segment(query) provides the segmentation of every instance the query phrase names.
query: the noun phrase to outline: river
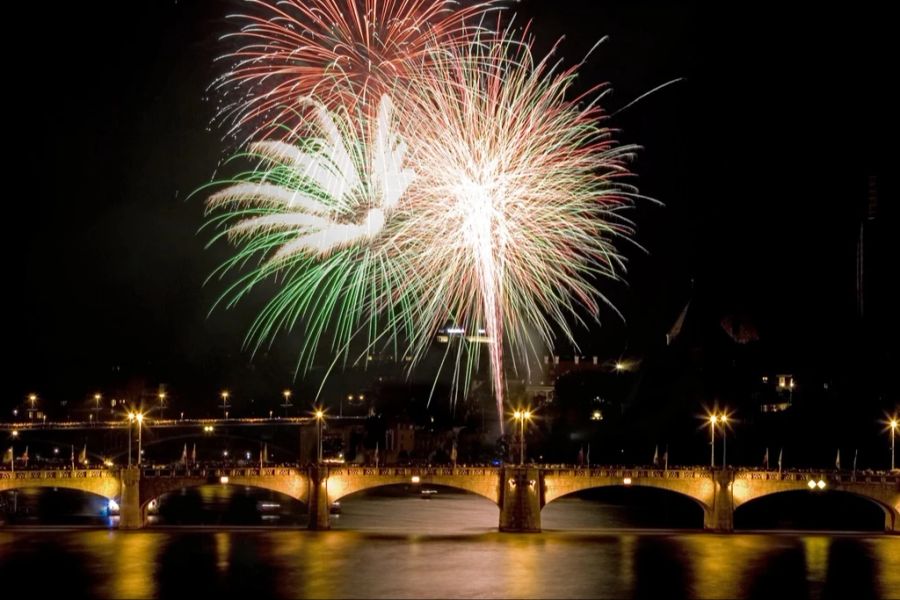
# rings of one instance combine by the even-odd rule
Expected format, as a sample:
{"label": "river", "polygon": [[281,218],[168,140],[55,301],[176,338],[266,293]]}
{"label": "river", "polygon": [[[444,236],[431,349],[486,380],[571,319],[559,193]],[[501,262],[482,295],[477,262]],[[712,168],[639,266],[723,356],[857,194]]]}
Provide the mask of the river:
{"label": "river", "polygon": [[440,493],[428,501],[411,495],[360,495],[345,500],[330,532],[307,532],[276,497],[240,494],[211,486],[198,493],[180,495],[208,509],[243,497],[252,499],[263,525],[239,526],[215,511],[221,524],[183,527],[165,526],[166,498],[161,503],[155,526],[139,532],[121,532],[111,528],[65,525],[10,525],[0,528],[0,576],[9,590],[20,586],[34,597],[81,595],[136,598],[201,594],[210,598],[225,595],[332,598],[455,598],[459,597],[574,598],[688,597],[695,598],[830,598],[900,598],[900,538],[877,533],[779,532],[745,532],[721,535],[688,529],[637,529],[628,526],[641,519],[622,506],[591,499],[565,498],[544,508],[542,534],[501,534],[496,532],[498,509],[489,502],[471,495]]}

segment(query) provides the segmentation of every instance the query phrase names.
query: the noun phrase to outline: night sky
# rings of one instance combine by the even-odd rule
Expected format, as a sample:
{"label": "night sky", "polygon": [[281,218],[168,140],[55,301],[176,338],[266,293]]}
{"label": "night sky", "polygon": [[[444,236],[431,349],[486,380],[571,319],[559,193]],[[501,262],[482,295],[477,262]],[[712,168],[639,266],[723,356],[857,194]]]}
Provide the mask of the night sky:
{"label": "night sky", "polygon": [[[625,248],[630,261],[629,286],[608,282],[604,288],[626,319],[606,313],[602,326],[583,335],[585,354],[639,354],[662,338],[689,297],[714,321],[730,310],[749,315],[786,363],[838,366],[859,341],[855,289],[856,242],[870,175],[879,175],[879,223],[895,222],[896,160],[889,161],[889,143],[896,142],[896,48],[889,48],[889,9],[854,2],[841,9],[810,3],[788,9],[780,3],[720,4],[526,0],[513,6],[521,23],[531,19],[539,54],[565,34],[557,53],[568,64],[581,58],[600,37],[609,36],[580,73],[585,87],[608,80],[615,92],[603,104],[612,113],[658,85],[682,79],[611,118],[621,141],[644,147],[634,165],[640,190],[663,204],[640,203],[632,214],[638,225],[637,242],[647,249]],[[230,149],[212,120],[215,106],[205,88],[222,69],[213,59],[227,48],[217,38],[235,27],[223,17],[241,4],[233,1],[135,0],[116,3],[11,4],[6,10],[4,119],[7,143],[6,310],[8,326],[3,405],[16,404],[33,390],[47,398],[81,401],[109,383],[120,370],[143,376],[148,383],[167,382],[184,403],[213,403],[217,390],[258,376],[278,389],[290,382],[296,341],[282,337],[271,354],[251,362],[240,346],[256,305],[206,316],[223,284],[202,282],[229,250],[223,245],[204,251],[201,198],[187,195],[208,180]],[[897,323],[893,315],[877,326],[883,331]]]}

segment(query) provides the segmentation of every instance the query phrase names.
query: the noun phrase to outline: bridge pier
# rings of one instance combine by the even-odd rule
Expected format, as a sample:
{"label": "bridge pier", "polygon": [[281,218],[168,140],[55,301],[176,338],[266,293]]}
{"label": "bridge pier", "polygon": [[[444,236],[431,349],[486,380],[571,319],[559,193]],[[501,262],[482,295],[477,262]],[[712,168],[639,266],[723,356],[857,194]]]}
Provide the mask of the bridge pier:
{"label": "bridge pier", "polygon": [[501,470],[500,489],[500,508],[499,531],[504,532],[526,533],[531,532],[541,532],[541,502],[543,482],[541,474],[537,468],[529,467],[508,467]]}
{"label": "bridge pier", "polygon": [[885,507],[885,532],[887,533],[900,534],[900,512]]}
{"label": "bridge pier", "polygon": [[732,532],[734,528],[734,507],[733,494],[734,474],[732,470],[713,471],[714,490],[711,507],[704,509],[704,529],[723,532]]}
{"label": "bridge pier", "polygon": [[330,503],[327,490],[328,476],[328,467],[317,465],[309,468],[308,519],[308,528],[311,530],[326,530],[330,529]]}
{"label": "bridge pier", "polygon": [[144,528],[144,520],[141,507],[140,488],[140,470],[135,467],[121,469],[120,473],[121,481],[121,500],[119,504],[120,510],[119,528],[129,530]]}

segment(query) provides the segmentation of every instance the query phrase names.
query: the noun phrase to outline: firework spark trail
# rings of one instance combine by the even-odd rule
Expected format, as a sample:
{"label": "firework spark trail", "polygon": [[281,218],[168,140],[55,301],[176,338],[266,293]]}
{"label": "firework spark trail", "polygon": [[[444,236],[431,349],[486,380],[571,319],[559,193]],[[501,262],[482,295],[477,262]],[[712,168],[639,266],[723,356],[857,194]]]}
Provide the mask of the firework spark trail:
{"label": "firework spark trail", "polygon": [[[239,249],[214,275],[222,276],[249,263],[257,265],[228,290],[223,298],[231,306],[264,279],[280,275],[283,285],[255,321],[247,341],[256,350],[280,329],[290,329],[300,317],[306,317],[307,335],[297,366],[309,365],[323,333],[330,325],[337,327],[332,348],[345,359],[350,344],[361,328],[368,329],[369,345],[381,337],[394,342],[406,323],[413,290],[405,284],[405,266],[390,254],[390,248],[383,243],[383,232],[416,173],[405,166],[406,146],[394,131],[393,103],[386,95],[379,103],[378,116],[365,140],[355,137],[355,125],[336,118],[320,104],[315,104],[316,123],[310,124],[311,133],[290,143],[266,141],[250,144],[250,156],[260,163],[251,171],[236,175],[227,187],[208,197],[207,212],[212,216],[208,224],[220,231],[212,241],[227,235]],[[378,319],[387,315],[380,327]]]}
{"label": "firework spark trail", "polygon": [[[565,99],[578,67],[559,72],[546,60],[534,64],[528,45],[507,30],[463,47],[439,48],[403,102],[403,135],[414,143],[410,158],[420,176],[410,189],[407,203],[415,208],[398,221],[397,245],[414,258],[419,273],[428,273],[428,281],[422,281],[424,309],[417,314],[426,320],[416,331],[433,332],[448,313],[465,329],[487,329],[492,384],[502,421],[505,386],[503,371],[504,343],[527,364],[535,350],[525,331],[533,327],[547,345],[552,345],[555,327],[577,348],[568,317],[580,321],[579,308],[596,318],[603,298],[594,281],[598,276],[619,278],[625,263],[612,242],[631,233],[630,224],[620,214],[636,191],[619,180],[629,174],[625,165],[633,148],[616,145],[611,130],[602,125],[604,114],[595,102],[579,107],[585,98]],[[428,341],[424,336],[412,344],[420,353]]]}
{"label": "firework spark trail", "polygon": [[467,44],[477,28],[470,26],[495,9],[493,0],[484,0],[463,8],[453,0],[248,0],[254,10],[233,17],[243,24],[241,30],[223,37],[237,39],[243,46],[221,58],[233,64],[212,86],[232,97],[220,110],[220,118],[231,123],[231,132],[247,127],[268,137],[295,119],[294,108],[299,97],[317,97],[329,111],[344,110],[350,115],[368,117],[381,96],[390,93],[396,83],[414,79],[423,60],[429,57],[432,42],[448,48]]}

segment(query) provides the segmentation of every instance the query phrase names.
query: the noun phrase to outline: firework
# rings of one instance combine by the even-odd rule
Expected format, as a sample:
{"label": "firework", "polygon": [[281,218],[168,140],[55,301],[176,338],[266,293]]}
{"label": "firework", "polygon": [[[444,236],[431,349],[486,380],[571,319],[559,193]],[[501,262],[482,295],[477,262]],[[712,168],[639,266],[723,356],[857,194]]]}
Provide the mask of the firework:
{"label": "firework", "polygon": [[526,332],[534,330],[550,348],[556,329],[577,348],[569,320],[580,321],[582,312],[597,317],[603,297],[596,286],[599,277],[619,278],[625,264],[613,242],[629,235],[632,229],[621,214],[635,191],[621,180],[629,174],[626,165],[633,148],[616,145],[599,104],[582,97],[566,100],[578,67],[558,72],[546,60],[534,63],[528,46],[508,32],[464,46],[440,49],[404,100],[404,137],[415,141],[409,157],[419,176],[408,192],[406,216],[397,223],[396,246],[416,263],[415,273],[423,273],[420,318],[434,320],[417,324],[416,331],[425,334],[411,344],[420,352],[448,314],[466,331],[486,330],[494,393],[502,416],[504,398],[504,345],[525,364],[536,352]]}
{"label": "firework", "polygon": [[222,58],[234,64],[214,85],[230,97],[221,112],[235,130],[249,124],[255,132],[265,129],[265,135],[271,136],[273,127],[282,128],[294,119],[298,97],[317,97],[328,110],[345,110],[356,119],[361,110],[367,119],[381,96],[390,92],[396,83],[403,83],[416,75],[423,61],[431,56],[430,49],[434,43],[450,48],[466,44],[476,29],[470,26],[492,9],[492,0],[461,7],[452,0],[248,0],[256,7],[255,13],[234,16],[244,24],[240,31],[225,37],[236,37],[243,46]]}
{"label": "firework", "polygon": [[[283,130],[250,145],[246,154],[257,166],[225,182],[227,186],[209,198],[210,224],[240,248],[217,272],[219,276],[253,264],[226,292],[222,300],[232,306],[264,280],[277,277],[279,289],[254,322],[247,339],[255,349],[302,319],[306,328],[297,368],[308,368],[326,330],[333,331],[333,359],[347,358],[351,342],[365,335],[366,351],[377,343],[394,344],[395,354],[409,356],[410,368],[418,363],[448,319],[475,344],[459,345],[453,357],[455,380],[469,381],[483,342],[487,344],[492,384],[502,422],[505,395],[504,360],[507,349],[515,365],[528,363],[538,352],[529,331],[550,348],[558,332],[577,348],[571,324],[598,317],[604,298],[598,287],[601,278],[620,278],[625,263],[615,244],[631,235],[630,223],[621,215],[637,192],[625,182],[632,147],[617,145],[599,103],[599,87],[579,97],[567,99],[579,65],[562,71],[546,59],[534,62],[529,45],[509,30],[452,29],[457,17],[433,24],[447,2],[367,2],[364,10],[357,4],[330,28],[318,29],[289,18],[288,8],[317,23],[340,3],[318,0],[304,4],[290,0],[268,8],[282,16],[272,22],[254,21],[240,35],[258,35],[267,40],[231,73],[231,81],[268,85],[266,93],[235,108],[238,123],[285,104],[272,123]],[[409,10],[431,26],[419,39],[406,27],[391,30],[395,44],[378,37],[379,49],[403,47],[404,52],[369,63],[358,63],[358,46],[335,44],[335,35],[355,35],[394,22],[377,15]],[[346,62],[345,76],[335,83],[329,70]],[[387,85],[387,64],[406,81]],[[297,93],[302,89],[314,93],[315,100]],[[285,69],[270,68],[281,60]]]}
{"label": "firework", "polygon": [[403,321],[397,310],[412,311],[406,306],[414,290],[404,285],[407,270],[384,243],[384,230],[396,210],[398,202],[417,175],[405,166],[406,145],[394,133],[392,101],[386,96],[381,99],[377,115],[366,138],[357,138],[355,125],[334,116],[323,105],[310,100],[315,116],[306,133],[291,142],[265,141],[251,144],[245,156],[257,162],[253,169],[235,176],[228,186],[208,198],[207,211],[213,215],[208,224],[220,231],[214,240],[227,235],[240,250],[214,274],[220,276],[247,264],[257,265],[230,287],[223,298],[230,307],[262,281],[274,276],[281,278],[281,287],[253,324],[246,340],[256,350],[280,329],[291,329],[299,318],[306,317],[306,336],[297,367],[308,367],[324,331],[334,328],[333,351],[344,358],[361,328],[368,331],[369,345],[379,338],[395,339]]}

